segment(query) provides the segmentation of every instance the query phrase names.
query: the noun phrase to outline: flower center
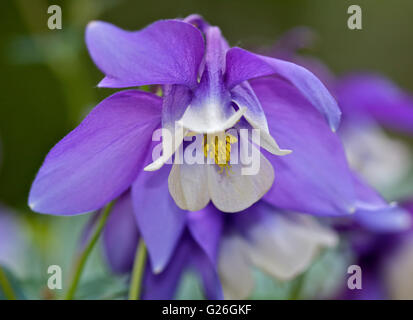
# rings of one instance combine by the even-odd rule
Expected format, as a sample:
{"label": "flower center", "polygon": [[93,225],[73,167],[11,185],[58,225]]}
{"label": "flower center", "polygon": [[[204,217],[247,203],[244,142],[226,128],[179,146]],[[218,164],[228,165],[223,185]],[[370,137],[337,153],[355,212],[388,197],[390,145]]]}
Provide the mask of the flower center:
{"label": "flower center", "polygon": [[219,136],[214,134],[213,136],[204,134],[203,145],[204,156],[207,158],[209,157],[214,160],[215,164],[220,167],[220,174],[224,171],[228,174],[231,168],[230,162],[231,144],[238,142],[237,138],[232,135],[228,133]]}

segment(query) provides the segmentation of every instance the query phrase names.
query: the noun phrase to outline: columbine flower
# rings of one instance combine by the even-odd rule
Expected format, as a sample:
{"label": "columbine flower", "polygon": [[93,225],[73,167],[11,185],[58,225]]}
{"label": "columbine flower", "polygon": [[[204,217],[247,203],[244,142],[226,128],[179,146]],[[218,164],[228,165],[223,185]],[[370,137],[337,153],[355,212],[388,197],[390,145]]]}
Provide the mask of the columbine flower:
{"label": "columbine flower", "polygon": [[384,192],[389,192],[406,177],[412,167],[411,162],[412,154],[406,145],[400,140],[389,137],[382,127],[395,131],[413,135],[413,97],[403,91],[390,81],[379,75],[363,73],[354,73],[338,79],[335,83],[335,90],[345,115],[345,121],[340,134],[343,138],[350,162],[369,182]]}
{"label": "columbine flower", "polygon": [[[271,132],[283,133],[284,142],[295,150],[288,162],[285,157],[274,157],[274,165],[280,168],[278,174],[279,188],[274,187],[261,199],[281,211],[293,211],[318,215],[333,215],[337,216],[348,215],[352,204],[357,208],[387,208],[387,203],[381,199],[377,199],[370,187],[362,183],[357,183],[345,160],[344,151],[336,134],[331,131],[317,111],[302,97],[293,95],[297,92],[292,86],[280,79],[256,79],[251,84],[260,99],[264,110],[268,110],[268,119],[277,117],[277,121],[269,121]],[[120,263],[123,267],[117,268],[122,271],[125,265],[131,265],[138,236],[129,236],[121,231],[130,228],[138,229],[147,246],[152,270],[156,274],[160,274],[169,264],[182,236],[186,231],[192,220],[199,221],[200,230],[194,238],[202,241],[202,248],[216,248],[221,230],[220,219],[227,219],[232,222],[231,217],[213,214],[219,218],[218,222],[205,222],[200,212],[188,213],[178,207],[173,199],[168,193],[168,181],[169,170],[168,166],[164,166],[157,171],[140,174],[134,183],[128,196],[132,199],[129,205],[133,210],[138,227],[132,227],[132,218],[122,227],[123,223],[115,217],[115,211],[108,222],[107,230],[116,229],[119,223],[118,232],[114,231],[107,246],[112,248],[113,265]],[[300,269],[300,264],[291,269],[292,275],[298,273]],[[128,253],[121,253],[120,246],[129,248]],[[115,240],[127,240],[128,245],[122,245]],[[283,126],[294,119],[294,126]],[[282,117],[277,115],[286,114],[286,110],[290,111],[288,116]],[[203,210],[212,210],[211,205]],[[212,261],[208,268],[215,266]],[[119,254],[123,259],[116,260]],[[148,156],[146,164],[152,159]],[[299,256],[298,260],[306,256]],[[306,137],[305,142],[301,137]],[[282,217],[277,221],[283,221]]]}
{"label": "columbine flower", "polygon": [[[34,211],[55,214],[76,214],[98,209],[127,190],[131,185],[142,192],[152,186],[141,183],[152,175],[142,170],[159,170],[178,148],[187,134],[205,137],[224,134],[229,129],[242,127],[259,129],[263,147],[274,154],[284,155],[293,150],[292,154],[285,157],[261,156],[259,174],[249,176],[239,174],[241,165],[233,165],[229,174],[224,173],[219,163],[208,165],[174,165],[169,176],[169,191],[180,208],[192,211],[202,209],[211,200],[221,211],[230,212],[243,210],[261,198],[271,187],[274,178],[273,167],[277,170],[278,182],[268,194],[277,205],[323,214],[347,213],[354,209],[354,195],[343,154],[335,152],[336,138],[326,131],[325,118],[334,131],[339,124],[340,112],[334,100],[318,79],[305,69],[291,63],[254,54],[240,48],[229,48],[219,29],[208,25],[195,15],[183,20],[158,21],[140,31],[128,32],[104,22],[90,22],[86,32],[86,40],[90,54],[97,65],[106,74],[99,87],[133,87],[150,84],[163,85],[163,99],[152,94],[134,90],[121,91],[102,101],[80,125],[52,149],[34,181],[28,203]],[[163,143],[163,155],[151,163],[152,132],[161,127],[172,132],[173,142],[169,144]],[[248,80],[273,75],[277,78],[262,81],[273,85],[269,97],[275,96],[273,102],[259,96]],[[229,144],[209,144],[209,151],[215,147],[221,149]],[[281,150],[269,132],[275,136],[287,150]],[[288,101],[280,106],[280,98]],[[176,123],[183,130],[175,130]],[[165,179],[165,174],[157,173]],[[159,193],[158,198],[166,198]]]}
{"label": "columbine flower", "polygon": [[[344,153],[338,137],[332,132],[317,112],[302,98],[290,100],[294,90],[288,83],[275,79],[262,79],[253,81],[252,85],[261,99],[264,110],[271,110],[269,106],[276,106],[274,113],[268,112],[270,118],[287,110],[294,110],[293,105],[301,106],[284,119],[280,118],[271,128],[275,132],[287,132],[285,143],[295,149],[290,162],[277,157],[275,165],[280,167],[279,179],[284,187],[279,190],[274,188],[264,197],[265,201],[280,208],[321,215],[339,215],[349,210],[348,203],[356,203],[355,185],[345,161]],[[201,263],[208,273],[214,275],[208,287],[216,288],[216,255],[222,228],[221,219],[228,219],[228,231],[244,213],[255,217],[255,213],[242,212],[233,217],[225,217],[209,206],[203,210],[214,210],[212,217],[217,219],[203,219],[202,212],[187,212],[179,208],[167,191],[169,170],[166,165],[157,171],[145,173],[139,176],[133,186],[129,198],[129,217],[123,223],[116,212],[118,207],[123,202],[120,198],[116,203],[104,234],[105,244],[112,265],[117,270],[126,272],[131,266],[137,242],[138,231],[147,245],[154,279],[161,279],[169,289],[176,276],[168,276],[170,270],[182,269],[197,263],[189,258],[194,255],[175,255],[181,247],[183,234],[189,231],[200,244],[192,246],[199,256],[215,257],[208,263]],[[314,237],[313,241],[309,241],[305,255],[295,256],[295,252],[286,250],[290,272],[278,277],[293,276],[302,271],[311,252],[315,252],[317,247],[324,244],[319,238]],[[273,232],[283,233],[289,239],[294,235],[287,235],[294,226],[295,220],[285,220],[281,217],[272,219],[264,219]],[[282,124],[290,121],[295,118],[295,124],[288,132]],[[288,228],[275,229],[274,220],[285,224]],[[297,226],[303,236],[307,236],[300,219]],[[309,172],[307,166],[301,164],[300,159],[304,159],[314,172]],[[361,194],[366,194],[365,186],[361,185],[358,189]],[[138,226],[133,226],[132,209]],[[293,168],[299,170],[297,176],[289,171]],[[294,238],[294,245],[302,244],[301,240]],[[338,184],[333,181],[334,176],[343,183]],[[267,233],[269,239],[278,236]],[[265,207],[265,204],[257,204],[258,208]],[[362,200],[368,205],[370,198]],[[207,254],[201,249],[207,250],[213,254]],[[303,136],[307,137],[307,141],[301,141]],[[277,246],[272,240],[268,243]],[[207,296],[220,296],[211,293]],[[131,227],[133,235],[128,234]],[[281,196],[277,196],[278,192],[282,192]],[[308,117],[313,121],[307,122]],[[258,211],[254,206],[253,212]],[[224,291],[231,292],[231,288]],[[313,234],[310,228],[308,233]],[[248,248],[255,249],[254,245]]]}
{"label": "columbine flower", "polygon": [[[395,186],[405,178],[411,168],[411,154],[408,148],[399,140],[390,138],[380,126],[395,129],[402,132],[413,133],[413,100],[390,82],[379,76],[364,74],[359,74],[338,79],[334,82],[335,92],[343,109],[344,123],[339,133],[342,138],[350,164],[361,177],[357,178],[360,182],[363,178],[379,190],[390,195],[395,199],[410,195],[405,193],[397,195],[393,191]],[[411,226],[411,216],[403,209],[392,203],[386,208],[385,202],[376,192],[371,192],[369,198],[377,198],[377,203],[384,207],[360,212],[356,214],[358,222],[377,231],[388,230],[403,230]]]}
{"label": "columbine flower", "polygon": [[[210,198],[218,209],[229,211],[240,210],[249,206],[256,201],[270,188],[262,199],[280,210],[300,212],[316,215],[348,215],[361,205],[368,206],[370,199],[359,200],[364,188],[356,187],[339,138],[331,129],[337,126],[339,114],[336,104],[324,87],[311,73],[291,63],[256,55],[239,48],[225,49],[226,45],[217,28],[209,26],[196,16],[183,21],[173,20],[159,21],[138,32],[126,32],[106,23],[94,22],[88,28],[86,37],[90,52],[96,64],[107,74],[100,86],[124,87],[160,83],[163,87],[163,97],[137,90],[126,90],[114,94],[95,107],[82,123],[54,147],[47,156],[33,184],[28,202],[34,211],[59,215],[71,215],[100,209],[112,200],[128,194],[139,231],[148,249],[151,270],[159,275],[168,266],[182,236],[187,231],[188,216],[187,209],[198,208]],[[213,164],[206,179],[202,168],[181,165],[178,178],[168,179],[172,172],[169,165],[162,166],[166,156],[153,164],[152,151],[156,144],[152,139],[152,133],[162,127],[174,130],[174,121],[180,122],[189,133],[204,136],[214,132],[209,126],[225,130],[230,127],[243,125],[260,129],[264,146],[273,151],[278,150],[268,132],[275,136],[280,144],[294,152],[284,157],[275,157],[263,150],[264,162],[276,168],[276,183],[272,184],[272,170],[266,166],[266,177],[250,177],[221,173],[219,165]],[[220,229],[213,225],[194,239],[208,243],[215,241],[214,233]],[[116,237],[130,241],[128,247],[136,246],[136,231],[134,237],[126,236],[128,228],[134,228],[130,220]],[[221,108],[204,106],[211,96],[218,99]],[[121,221],[110,218],[107,228],[115,228]],[[142,170],[148,165],[160,168],[151,172]],[[113,256],[122,254],[114,245]],[[227,105],[228,101],[237,106],[233,110]],[[114,210],[123,203],[119,198]],[[187,124],[188,115],[195,120]],[[205,53],[203,33],[207,41]],[[190,23],[196,22],[199,29]],[[176,150],[166,146],[165,150]]]}
{"label": "columbine flower", "polygon": [[[252,275],[253,265],[280,280],[290,280],[306,270],[322,248],[334,246],[338,241],[334,232],[322,226],[311,217],[288,212],[281,212],[265,202],[261,201],[246,210],[229,216],[224,215],[211,204],[199,212],[180,213],[185,216],[185,223],[178,241],[163,272],[153,273],[148,262],[144,275],[143,286],[143,299],[173,299],[183,274],[190,271],[198,275],[207,298],[212,299],[228,298],[233,299],[247,298],[252,292],[254,285]],[[139,229],[134,220],[133,208],[131,196],[127,193],[119,199],[104,231],[104,250],[110,266],[116,273],[131,272],[139,235]],[[159,246],[159,250],[164,250],[165,243]]]}

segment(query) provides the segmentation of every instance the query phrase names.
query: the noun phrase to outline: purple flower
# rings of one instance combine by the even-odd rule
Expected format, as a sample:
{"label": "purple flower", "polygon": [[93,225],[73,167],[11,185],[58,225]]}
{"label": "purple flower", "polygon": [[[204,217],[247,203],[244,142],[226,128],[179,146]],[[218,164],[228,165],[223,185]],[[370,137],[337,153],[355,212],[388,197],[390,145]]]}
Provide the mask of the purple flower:
{"label": "purple flower", "polygon": [[[253,267],[259,268],[276,278],[282,280],[289,280],[306,270],[322,248],[333,246],[338,242],[335,233],[317,223],[312,217],[288,212],[281,212],[263,201],[261,201],[242,212],[226,215],[210,205],[198,212],[180,213],[186,220],[179,240],[174,249],[170,260],[162,271],[151,268],[151,262],[147,263],[143,283],[143,299],[169,299],[173,298],[184,272],[192,271],[199,276],[206,298],[213,299],[229,298],[234,299],[247,298],[252,292],[254,285],[252,274]],[[117,201],[104,232],[104,251],[112,270],[118,273],[126,273],[131,271],[139,234],[139,228],[135,223],[131,196],[128,192]]]}
{"label": "purple flower", "polygon": [[[334,85],[334,91],[343,110],[344,121],[340,131],[350,164],[368,183],[383,192],[388,192],[393,189],[405,179],[411,167],[412,154],[406,145],[402,141],[389,137],[381,127],[409,134],[413,134],[413,99],[409,95],[398,88],[388,80],[380,76],[366,73],[348,76],[337,79]],[[357,221],[369,228],[378,232],[404,230],[411,225],[412,219],[405,209],[398,207],[393,203],[388,209],[380,210],[373,215],[363,211],[357,213]],[[398,200],[402,197],[411,196],[410,194],[391,195]],[[383,202],[375,192],[371,191],[370,195]]]}
{"label": "purple flower", "polygon": [[[340,142],[324,122],[325,117],[332,129],[337,129],[340,112],[334,100],[318,79],[305,69],[294,64],[254,54],[239,48],[229,48],[219,29],[200,22],[200,18],[191,16],[184,21],[170,20],[158,21],[140,31],[129,33],[105,22],[92,22],[86,30],[86,41],[93,60],[106,75],[99,85],[107,87],[130,87],[150,84],[163,85],[163,98],[136,90],[121,91],[102,101],[79,126],[54,147],[48,155],[33,184],[29,198],[29,206],[36,212],[65,215],[82,213],[98,209],[130,188],[137,189],[151,174],[143,171],[159,170],[182,143],[185,135],[211,135],[235,127],[256,128],[260,130],[262,146],[270,152],[263,151],[258,175],[238,175],[241,165],[233,165],[233,175],[222,174],[219,165],[174,165],[169,176],[169,191],[180,209],[193,211],[202,209],[211,200],[218,209],[227,212],[239,211],[255,203],[271,188],[275,169],[278,181],[267,194],[276,205],[321,214],[346,214],[354,208],[354,194]],[[163,155],[151,163],[152,132],[161,127],[175,133],[172,145],[163,145]],[[285,147],[295,152],[285,157],[274,157],[270,153],[281,155],[290,151],[280,149],[270,133]],[[175,132],[176,122],[183,128],[183,135]],[[254,89],[249,79],[261,78]],[[266,79],[261,77],[276,75]]]}
{"label": "purple flower", "polygon": [[377,74],[360,72],[346,75],[338,80],[335,86],[336,95],[340,102],[343,113],[349,117],[366,118],[371,119],[382,126],[398,132],[404,132],[413,136],[413,96],[405,92],[389,80],[384,77]]}
{"label": "purple flower", "polygon": [[[341,131],[350,162],[368,182],[384,192],[389,192],[396,186],[404,182],[411,168],[412,152],[402,140],[389,136],[382,128],[386,128],[395,132],[413,134],[413,99],[390,81],[381,76],[365,73],[358,73],[338,79],[336,83],[336,91],[345,112],[345,121]],[[393,198],[398,199],[411,196],[413,189],[408,192],[391,193]]]}
{"label": "purple flower", "polygon": [[[356,184],[350,170],[339,138],[331,129],[337,127],[340,113],[334,100],[318,79],[305,69],[288,62],[257,55],[239,48],[228,48],[217,27],[212,27],[198,17],[190,16],[185,21],[173,20],[158,21],[139,32],[127,32],[104,22],[93,22],[87,28],[86,39],[91,56],[106,75],[99,86],[124,87],[151,84],[163,85],[163,97],[137,90],[126,90],[114,94],[95,107],[82,123],[58,143],[47,156],[32,186],[28,205],[37,212],[60,215],[73,215],[99,209],[112,200],[121,197],[114,208],[132,206],[138,232],[134,228],[130,215],[124,220],[113,218],[122,213],[112,214],[107,227],[129,231],[112,237],[114,244],[117,237],[124,240],[129,251],[136,246],[137,237],[142,236],[147,246],[152,270],[157,275],[168,266],[184,234],[188,233],[188,211],[209,210],[207,204],[210,198],[219,211],[239,211],[250,206],[261,198],[279,210],[334,216],[349,215],[359,208],[370,208],[370,198],[359,199],[364,189]],[[183,165],[171,167],[162,163],[172,154],[164,155],[153,163],[152,150],[157,144],[151,140],[153,132],[161,127],[173,130],[175,122],[182,123],[183,127],[202,135],[236,126],[259,128],[267,151],[263,150],[259,175],[220,174],[218,165]],[[133,255],[125,254],[114,245],[114,269],[121,271],[130,266]],[[279,144],[294,151],[283,157],[273,157],[270,152],[281,153],[269,133],[277,137]],[[203,240],[213,243],[215,230],[212,226]],[[277,171],[274,185],[272,166]],[[175,151],[169,145],[163,150]],[[148,165],[155,171],[145,171]],[[122,200],[125,196],[129,199],[125,204]]]}

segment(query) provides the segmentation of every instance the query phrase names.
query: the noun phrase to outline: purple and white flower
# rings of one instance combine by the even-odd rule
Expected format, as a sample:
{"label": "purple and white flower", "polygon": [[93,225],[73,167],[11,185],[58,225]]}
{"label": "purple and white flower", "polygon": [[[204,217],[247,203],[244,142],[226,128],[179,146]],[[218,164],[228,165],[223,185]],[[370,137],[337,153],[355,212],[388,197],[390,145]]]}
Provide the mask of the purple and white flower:
{"label": "purple and white flower", "polygon": [[[210,26],[196,15],[183,20],[166,20],[156,22],[140,31],[128,32],[104,22],[91,22],[86,32],[86,41],[93,60],[106,75],[99,86],[112,87],[133,87],[150,84],[162,86],[163,97],[135,89],[120,91],[107,98],[94,108],[81,124],[65,137],[49,152],[32,186],[28,203],[35,212],[59,215],[73,215],[100,209],[112,200],[117,199],[105,231],[105,243],[114,269],[122,270],[131,264],[138,237],[142,236],[148,249],[150,266],[154,274],[160,275],[176,263],[197,263],[187,257],[182,261],[170,258],[181,248],[182,240],[190,231],[190,246],[211,260],[208,276],[217,279],[216,260],[219,226],[212,222],[203,222],[209,228],[195,231],[202,216],[199,212],[213,210],[218,217],[223,212],[244,211],[260,199],[280,212],[290,211],[322,216],[347,216],[362,208],[386,208],[388,203],[377,203],[376,199],[367,196],[371,188],[356,181],[348,165],[340,139],[333,131],[337,129],[341,111],[328,91],[312,73],[292,63],[258,55],[239,48],[229,48],[217,27]],[[212,135],[239,126],[260,129],[263,148],[259,175],[241,176],[235,167],[232,174],[222,174],[218,164],[170,166],[164,163],[177,149],[186,135]],[[151,135],[159,128],[175,130],[175,123],[181,124],[184,134],[176,136],[173,146],[164,146],[163,156],[153,162],[152,151],[155,145]],[[269,220],[271,226],[276,219],[290,229],[301,223],[301,218],[291,223],[280,216]],[[275,136],[280,145],[293,152],[283,157],[274,156],[270,153],[285,154],[271,136]],[[307,263],[301,262],[289,271],[296,275]],[[311,253],[322,241],[318,239],[307,251]],[[273,167],[277,173],[273,184]],[[116,241],[123,241],[122,250]],[[228,217],[219,217],[218,222]],[[254,263],[261,259],[255,256]]]}
{"label": "purple and white flower", "polygon": [[[89,51],[95,63],[106,75],[98,86],[122,88],[152,84],[162,86],[163,98],[150,93],[134,90],[121,91],[102,101],[79,126],[54,147],[48,155],[33,184],[29,198],[29,205],[34,211],[55,214],[78,214],[98,209],[144,179],[151,174],[145,171],[159,170],[183,142],[185,136],[222,134],[230,128],[243,126],[260,130],[262,145],[269,153],[263,150],[259,174],[249,176],[239,174],[241,165],[233,165],[232,174],[222,174],[222,168],[218,164],[204,165],[174,165],[169,176],[169,191],[179,207],[184,210],[196,211],[205,207],[210,200],[223,212],[242,211],[257,201],[265,194],[274,195],[274,201],[298,209],[302,206],[320,214],[349,213],[354,207],[353,193],[343,153],[330,151],[339,143],[329,129],[337,130],[341,113],[335,101],[319,80],[307,70],[292,63],[257,55],[240,48],[230,48],[217,27],[210,26],[196,15],[183,20],[165,20],[156,22],[140,31],[127,32],[105,22],[91,22],[87,28],[86,39]],[[160,127],[173,133],[174,143],[163,146],[163,155],[153,162],[150,149],[152,133]],[[276,98],[272,103],[259,95],[248,80],[262,78],[258,87],[269,84]],[[291,149],[295,152],[282,158],[269,154],[287,155]],[[277,173],[277,180],[272,189],[274,175],[273,166]],[[276,138],[286,150],[280,149],[272,136]],[[278,106],[280,99],[287,100],[288,104]],[[174,131],[177,123],[183,130]],[[307,197],[308,190],[312,190],[313,196]],[[335,177],[327,175],[326,171],[334,173]],[[322,207],[315,208],[321,201]],[[295,188],[295,195],[289,194]]]}

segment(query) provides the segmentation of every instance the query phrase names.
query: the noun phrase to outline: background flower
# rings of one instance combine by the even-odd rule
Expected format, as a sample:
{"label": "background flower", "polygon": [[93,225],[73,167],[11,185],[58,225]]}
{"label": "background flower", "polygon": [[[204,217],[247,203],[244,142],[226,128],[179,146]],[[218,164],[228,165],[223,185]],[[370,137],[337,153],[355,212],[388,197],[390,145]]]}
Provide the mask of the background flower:
{"label": "background flower", "polygon": [[[412,170],[409,150],[407,144],[390,137],[384,132],[384,128],[391,129],[395,131],[410,134],[413,123],[413,101],[408,93],[404,92],[391,82],[383,77],[370,73],[361,73],[339,77],[334,76],[325,64],[316,58],[299,55],[298,50],[313,45],[315,35],[309,28],[299,27],[286,33],[270,52],[275,56],[279,56],[307,67],[322,79],[337,98],[343,113],[343,122],[338,133],[343,141],[346,155],[354,172],[353,178],[359,199],[359,208],[355,211],[354,220],[365,227],[379,232],[384,231],[395,231],[409,228],[411,221],[410,215],[404,209],[395,207],[395,203],[388,205],[380,195],[372,190],[366,189],[366,181],[382,192],[390,201],[401,200],[407,196],[411,196],[412,191],[405,187],[397,190],[403,190],[403,194],[398,194],[392,191]],[[365,200],[371,204],[366,205]]]}

